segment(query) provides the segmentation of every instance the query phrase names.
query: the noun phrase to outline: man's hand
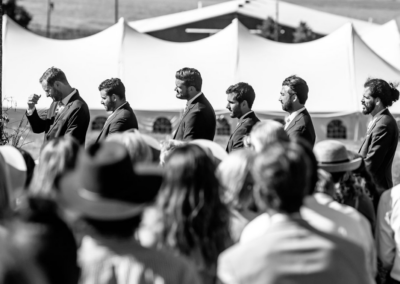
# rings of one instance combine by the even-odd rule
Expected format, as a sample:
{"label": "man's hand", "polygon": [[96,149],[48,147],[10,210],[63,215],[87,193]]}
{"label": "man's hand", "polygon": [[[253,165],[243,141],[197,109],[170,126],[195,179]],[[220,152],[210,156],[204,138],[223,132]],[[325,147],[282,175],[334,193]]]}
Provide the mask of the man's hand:
{"label": "man's hand", "polygon": [[40,99],[41,95],[39,95],[33,94],[28,97],[28,103],[27,101],[28,107],[29,110],[33,110],[39,99]]}

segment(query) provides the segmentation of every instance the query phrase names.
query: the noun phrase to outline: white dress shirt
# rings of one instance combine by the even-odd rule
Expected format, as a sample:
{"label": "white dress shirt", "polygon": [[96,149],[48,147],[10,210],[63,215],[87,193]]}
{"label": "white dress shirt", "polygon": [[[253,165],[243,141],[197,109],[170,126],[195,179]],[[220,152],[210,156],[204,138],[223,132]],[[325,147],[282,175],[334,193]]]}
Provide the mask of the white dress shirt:
{"label": "white dress shirt", "polygon": [[379,203],[377,214],[377,218],[376,233],[375,232],[378,256],[382,263],[383,268],[391,270],[390,274],[393,279],[400,281],[400,185],[384,192],[381,196]]}
{"label": "white dress shirt", "polygon": [[[335,201],[329,196],[323,193],[316,193],[312,196],[305,197],[304,204],[300,211],[302,217],[312,226],[321,231],[343,237],[363,247],[366,255],[366,261],[367,271],[371,271],[370,278],[372,284],[377,270],[376,265],[376,253],[370,224],[366,218],[353,208],[339,203]],[[249,242],[263,235],[271,224],[271,217],[266,213],[257,217],[246,226],[243,231],[240,240],[241,243]]]}
{"label": "white dress shirt", "polygon": [[286,129],[291,122],[296,118],[296,116],[304,110],[305,110],[305,107],[302,108],[290,114],[286,120],[286,123],[284,128],[286,131]]}
{"label": "white dress shirt", "polygon": [[[62,105],[58,107],[58,110],[57,114],[61,113],[64,110],[65,106],[69,101],[72,96],[76,93],[76,89],[75,88],[72,92],[61,101]],[[32,108],[34,109],[29,109],[27,110],[27,114],[28,116],[32,115],[36,107]]]}

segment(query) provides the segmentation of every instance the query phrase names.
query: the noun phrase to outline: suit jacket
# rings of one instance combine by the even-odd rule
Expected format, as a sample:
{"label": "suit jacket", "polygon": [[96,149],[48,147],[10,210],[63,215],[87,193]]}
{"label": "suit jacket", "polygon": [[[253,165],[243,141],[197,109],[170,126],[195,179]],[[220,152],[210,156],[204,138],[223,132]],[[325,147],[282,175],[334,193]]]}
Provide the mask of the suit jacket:
{"label": "suit jacket", "polygon": [[374,180],[376,184],[382,191],[393,187],[392,174],[392,165],[398,142],[399,133],[396,121],[387,108],[386,110],[376,117],[375,121],[368,130],[364,141],[360,148],[359,153],[364,159],[367,168]]}
{"label": "suit jacket", "polygon": [[285,130],[288,135],[291,139],[300,137],[309,142],[312,147],[314,146],[316,137],[311,117],[306,109],[301,112],[293,119]]}
{"label": "suit jacket", "polygon": [[118,132],[122,132],[133,128],[138,129],[138,123],[135,115],[133,111],[128,102],[127,103],[115,111],[112,115],[106,122],[96,141],[99,142],[103,140],[110,134]]}
{"label": "suit jacket", "polygon": [[65,106],[62,112],[56,115],[55,114],[57,106],[57,102],[53,101],[49,109],[45,112],[39,115],[36,109],[34,111],[30,116],[26,115],[29,122],[34,133],[40,133],[45,132],[44,143],[58,137],[66,135],[71,135],[77,139],[79,143],[84,145],[87,131],[90,119],[90,115],[88,107],[86,103],[79,94],[78,89]]}
{"label": "suit jacket", "polygon": [[213,108],[209,102],[203,94],[202,94],[194,100],[191,104],[187,106],[186,110],[183,115],[173,138],[174,140],[188,141],[196,139],[202,139],[213,140],[214,138],[216,127],[216,118],[215,113]]}
{"label": "suit jacket", "polygon": [[314,283],[335,284],[339,283],[344,284],[369,283],[365,263],[365,257],[363,249],[354,243],[343,238],[319,231],[311,226],[304,220],[287,219],[277,223],[273,223],[263,235],[247,243],[239,243],[225,251],[220,256],[218,262],[218,276],[222,283],[270,284],[281,283],[290,283],[305,284]]}
{"label": "suit jacket", "polygon": [[226,151],[229,153],[234,150],[236,150],[244,147],[244,145],[243,141],[245,136],[249,134],[252,128],[256,123],[260,121],[256,116],[254,112],[251,112],[251,113],[244,117],[239,119],[238,126],[230,136],[229,140],[226,147]]}

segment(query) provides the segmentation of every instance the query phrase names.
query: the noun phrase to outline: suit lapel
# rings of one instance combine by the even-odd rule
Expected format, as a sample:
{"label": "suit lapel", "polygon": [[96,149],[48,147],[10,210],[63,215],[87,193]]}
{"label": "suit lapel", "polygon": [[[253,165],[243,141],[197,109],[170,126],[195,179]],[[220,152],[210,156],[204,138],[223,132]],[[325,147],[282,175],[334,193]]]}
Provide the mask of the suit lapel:
{"label": "suit lapel", "polygon": [[71,100],[65,107],[62,112],[57,114],[53,123],[48,132],[49,134],[51,131],[55,126],[60,119],[65,116],[65,115],[68,111],[73,102],[72,98]]}
{"label": "suit lapel", "polygon": [[303,112],[305,111],[303,111],[301,112],[296,116],[294,120],[291,121],[289,125],[286,129],[286,133],[287,132],[297,123],[297,121],[301,119],[301,118],[304,114]]}
{"label": "suit lapel", "polygon": [[378,121],[386,114],[387,114],[388,110],[387,109],[377,117],[371,126],[367,131],[366,137],[365,138],[361,146],[360,145],[359,153],[360,153],[364,145],[372,131],[375,127]]}
{"label": "suit lapel", "polygon": [[181,119],[177,128],[177,130],[180,128],[181,124],[183,121],[185,117],[194,106],[195,104],[194,102],[188,106],[183,114]]}

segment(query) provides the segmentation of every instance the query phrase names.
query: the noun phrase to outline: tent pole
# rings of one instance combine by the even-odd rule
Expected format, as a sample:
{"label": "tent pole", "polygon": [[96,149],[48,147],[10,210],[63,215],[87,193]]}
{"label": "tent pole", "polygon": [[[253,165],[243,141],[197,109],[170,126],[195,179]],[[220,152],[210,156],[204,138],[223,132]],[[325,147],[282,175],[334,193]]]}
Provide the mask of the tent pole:
{"label": "tent pole", "polygon": [[118,0],[115,0],[115,23],[119,22],[118,21],[118,8],[119,4],[118,6]]}
{"label": "tent pole", "polygon": [[48,0],[47,15],[47,20],[46,31],[46,35],[49,39],[50,36],[50,32],[51,16],[52,5],[53,5],[51,1],[52,0]]}
{"label": "tent pole", "polygon": [[0,144],[1,146],[3,135],[3,128],[2,109],[2,67],[3,59],[2,61],[3,55],[3,40],[2,42],[3,36],[2,32],[3,22],[3,5],[0,5]]}
{"label": "tent pole", "polygon": [[276,12],[275,29],[275,41],[279,42],[279,31],[280,33],[279,28],[279,0],[276,0]]}

